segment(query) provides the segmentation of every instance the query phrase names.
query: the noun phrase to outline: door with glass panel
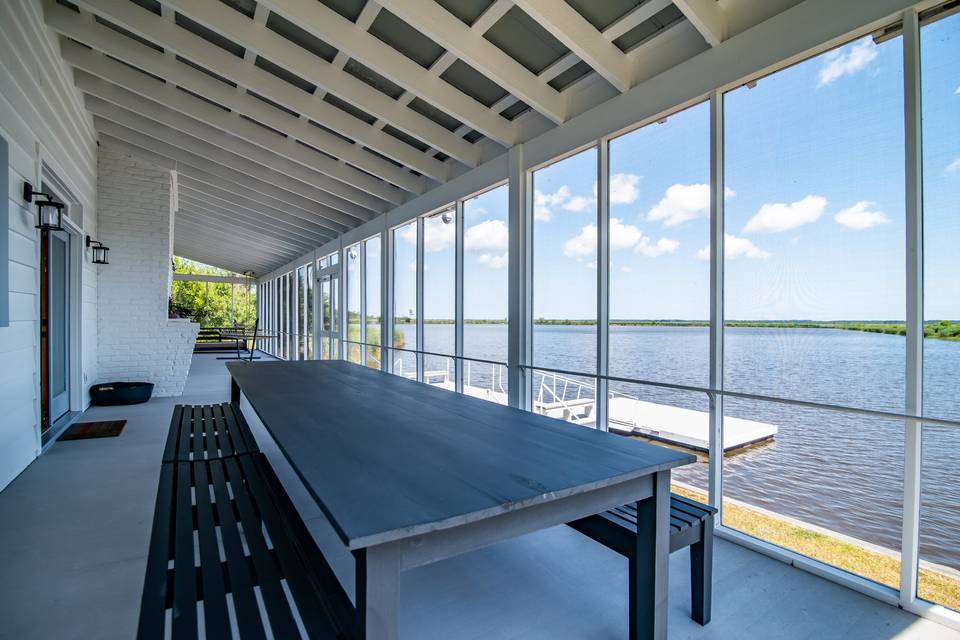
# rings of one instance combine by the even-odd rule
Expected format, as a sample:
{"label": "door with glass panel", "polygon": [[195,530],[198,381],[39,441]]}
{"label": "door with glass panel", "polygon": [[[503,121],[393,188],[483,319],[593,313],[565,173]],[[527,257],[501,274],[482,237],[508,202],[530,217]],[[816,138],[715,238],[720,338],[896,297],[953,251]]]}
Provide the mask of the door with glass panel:
{"label": "door with glass panel", "polygon": [[41,376],[43,419],[43,430],[47,429],[68,411],[70,394],[69,365],[70,340],[69,336],[70,280],[70,235],[63,231],[44,231],[41,260],[42,265],[41,298]]}
{"label": "door with glass panel", "polygon": [[318,349],[316,355],[320,360],[340,359],[340,350],[339,334],[340,330],[339,305],[340,277],[338,264],[333,266],[320,269],[317,279],[317,308],[316,317],[320,320],[316,324]]}

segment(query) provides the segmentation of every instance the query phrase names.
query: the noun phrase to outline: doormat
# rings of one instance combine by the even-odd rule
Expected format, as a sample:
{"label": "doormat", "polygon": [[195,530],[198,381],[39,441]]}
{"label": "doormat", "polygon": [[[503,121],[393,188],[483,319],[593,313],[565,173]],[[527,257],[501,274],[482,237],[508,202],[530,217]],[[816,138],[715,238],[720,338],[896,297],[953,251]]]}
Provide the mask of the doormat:
{"label": "doormat", "polygon": [[76,423],[67,429],[57,440],[62,441],[110,437],[115,437],[119,435],[126,424],[126,420],[86,422]]}

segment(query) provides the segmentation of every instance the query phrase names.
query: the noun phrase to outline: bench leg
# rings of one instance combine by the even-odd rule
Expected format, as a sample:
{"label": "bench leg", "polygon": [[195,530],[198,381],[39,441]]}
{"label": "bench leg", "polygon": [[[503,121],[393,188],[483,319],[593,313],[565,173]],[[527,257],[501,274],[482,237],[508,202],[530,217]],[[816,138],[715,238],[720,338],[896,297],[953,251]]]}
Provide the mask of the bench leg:
{"label": "bench leg", "polygon": [[712,603],[713,527],[713,516],[703,520],[701,540],[690,546],[691,595],[692,619],[701,625],[705,625],[710,622]]}
{"label": "bench leg", "polygon": [[667,610],[670,504],[670,470],[658,472],[654,476],[654,495],[637,503],[637,529],[635,546],[628,558],[629,566],[629,640],[665,640],[667,636]]}

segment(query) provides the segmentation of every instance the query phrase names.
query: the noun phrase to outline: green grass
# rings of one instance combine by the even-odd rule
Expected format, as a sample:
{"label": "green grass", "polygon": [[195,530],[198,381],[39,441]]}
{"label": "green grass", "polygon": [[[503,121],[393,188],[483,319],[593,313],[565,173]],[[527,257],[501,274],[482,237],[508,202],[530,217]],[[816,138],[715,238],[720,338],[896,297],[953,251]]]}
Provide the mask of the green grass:
{"label": "green grass", "polygon": [[[895,556],[878,552],[874,550],[822,532],[798,526],[791,521],[736,503],[724,501],[724,521],[725,525],[761,539],[896,589],[900,582],[900,560]],[[922,567],[919,571],[918,593],[921,598],[960,611],[960,582],[953,576]],[[707,498],[705,494],[689,487],[673,485],[670,490],[694,500],[706,502]]]}

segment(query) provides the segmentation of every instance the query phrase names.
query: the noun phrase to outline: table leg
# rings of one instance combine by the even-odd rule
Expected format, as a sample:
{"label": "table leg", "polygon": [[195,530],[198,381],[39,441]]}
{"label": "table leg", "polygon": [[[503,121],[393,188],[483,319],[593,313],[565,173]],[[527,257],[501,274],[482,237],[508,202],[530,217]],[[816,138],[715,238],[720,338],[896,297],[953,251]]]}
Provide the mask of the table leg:
{"label": "table leg", "polygon": [[667,611],[669,554],[670,470],[656,472],[654,496],[637,502],[637,526],[636,547],[629,561],[629,623],[630,627],[629,636],[630,640],[664,640],[667,636]]}
{"label": "table leg", "polygon": [[235,379],[231,376],[231,402],[240,402],[241,392],[240,388]]}
{"label": "table leg", "polygon": [[353,552],[356,560],[356,582],[357,638],[361,640],[399,640],[398,628],[400,556],[396,549],[388,547],[372,547]]}

